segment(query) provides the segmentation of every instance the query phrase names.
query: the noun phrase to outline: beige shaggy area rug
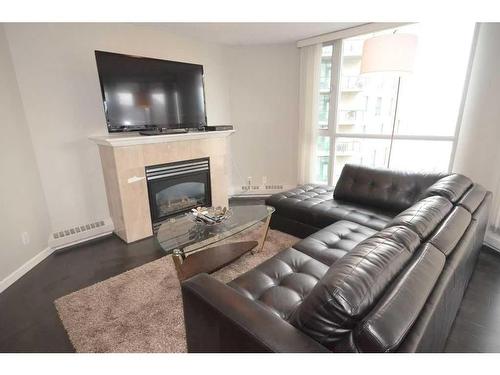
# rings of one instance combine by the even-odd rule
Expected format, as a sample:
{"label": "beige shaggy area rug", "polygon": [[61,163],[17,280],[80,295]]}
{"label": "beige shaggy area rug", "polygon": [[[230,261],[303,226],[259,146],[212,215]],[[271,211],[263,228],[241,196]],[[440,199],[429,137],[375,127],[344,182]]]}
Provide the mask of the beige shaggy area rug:
{"label": "beige shaggy area rug", "polygon": [[[77,352],[186,352],[186,345],[181,292],[171,255],[159,259],[60,298],[55,301],[56,308],[72,343]],[[248,253],[232,264],[212,274],[224,284],[298,241],[295,237],[270,229],[262,252],[253,255]],[[256,228],[231,239],[245,241],[259,238],[262,228]]]}

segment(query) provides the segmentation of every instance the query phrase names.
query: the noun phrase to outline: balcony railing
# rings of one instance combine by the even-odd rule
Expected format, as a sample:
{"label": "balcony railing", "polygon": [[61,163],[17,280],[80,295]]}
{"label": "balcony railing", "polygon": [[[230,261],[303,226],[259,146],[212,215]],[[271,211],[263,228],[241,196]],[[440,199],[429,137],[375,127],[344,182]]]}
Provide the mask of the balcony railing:
{"label": "balcony railing", "polygon": [[337,156],[346,156],[354,154],[357,150],[356,149],[356,144],[353,142],[338,142],[336,145],[336,149],[335,151]]}
{"label": "balcony railing", "polygon": [[364,116],[364,111],[358,110],[340,110],[339,113],[338,123],[341,124],[354,124],[359,122],[363,120]]}
{"label": "balcony railing", "polygon": [[344,91],[362,91],[366,84],[366,80],[364,78],[357,76],[343,76],[341,79],[341,90]]}

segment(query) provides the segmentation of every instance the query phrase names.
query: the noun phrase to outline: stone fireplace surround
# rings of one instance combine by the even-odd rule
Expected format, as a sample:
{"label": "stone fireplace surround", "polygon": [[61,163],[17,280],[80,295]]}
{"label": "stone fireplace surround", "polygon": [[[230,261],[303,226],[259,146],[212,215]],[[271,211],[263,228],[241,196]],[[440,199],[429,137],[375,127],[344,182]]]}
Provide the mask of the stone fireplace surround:
{"label": "stone fireplace surround", "polygon": [[137,134],[113,134],[105,136],[94,136],[89,138],[98,145],[104,178],[109,209],[114,226],[114,232],[127,243],[133,242],[153,235],[147,185],[145,174],[145,170],[147,166],[208,157],[210,161],[210,175],[212,199],[212,206],[228,206],[228,167],[227,163],[229,147],[228,137],[235,131],[224,131],[152,136],[141,136]]}

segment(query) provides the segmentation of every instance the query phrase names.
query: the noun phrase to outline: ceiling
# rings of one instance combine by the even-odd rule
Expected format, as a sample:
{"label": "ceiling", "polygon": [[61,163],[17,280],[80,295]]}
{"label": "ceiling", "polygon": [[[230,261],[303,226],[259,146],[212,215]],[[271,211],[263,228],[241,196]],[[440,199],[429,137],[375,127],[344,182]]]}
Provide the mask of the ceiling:
{"label": "ceiling", "polygon": [[346,22],[326,23],[320,23],[315,23],[168,23],[164,25],[170,32],[211,42],[232,45],[276,44],[285,43],[293,43],[303,39],[352,27],[364,24],[365,23],[350,23]]}

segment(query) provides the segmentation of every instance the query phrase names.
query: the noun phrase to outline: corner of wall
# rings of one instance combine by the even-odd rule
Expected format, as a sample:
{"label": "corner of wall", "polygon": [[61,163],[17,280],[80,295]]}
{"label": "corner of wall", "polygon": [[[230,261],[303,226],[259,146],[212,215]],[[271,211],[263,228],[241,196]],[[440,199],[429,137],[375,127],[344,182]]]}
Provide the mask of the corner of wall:
{"label": "corner of wall", "polygon": [[0,249],[0,292],[4,290],[52,252],[46,241],[50,230],[50,224],[47,205],[40,178],[39,168],[36,160],[30,131],[27,124],[25,110],[19,88],[15,67],[13,61],[6,30],[3,24],[0,24],[0,74],[2,81],[0,88],[0,102],[3,122],[2,129],[3,142],[0,147],[2,154],[2,158],[5,162],[0,164],[0,171],[5,181],[11,183],[2,185],[1,189],[2,201],[2,213],[5,221],[0,227],[1,244]]}

